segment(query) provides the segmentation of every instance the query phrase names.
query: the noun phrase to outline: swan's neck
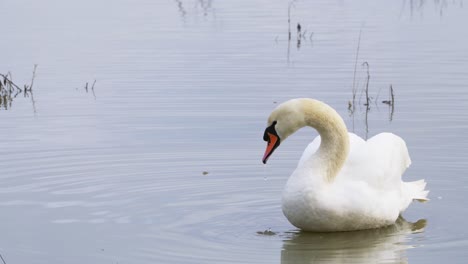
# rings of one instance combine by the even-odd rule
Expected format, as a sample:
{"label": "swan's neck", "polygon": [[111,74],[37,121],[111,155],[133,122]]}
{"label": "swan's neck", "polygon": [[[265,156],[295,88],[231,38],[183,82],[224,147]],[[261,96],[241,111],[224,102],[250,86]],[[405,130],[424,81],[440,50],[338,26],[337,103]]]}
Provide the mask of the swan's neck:
{"label": "swan's neck", "polygon": [[321,139],[321,143],[318,152],[309,159],[314,159],[314,162],[319,162],[319,166],[323,169],[325,180],[332,182],[343,166],[349,153],[349,138],[346,126],[343,120],[335,110],[326,104],[316,100],[308,100],[303,103],[304,119],[305,125],[310,126],[316,129],[320,135]]}

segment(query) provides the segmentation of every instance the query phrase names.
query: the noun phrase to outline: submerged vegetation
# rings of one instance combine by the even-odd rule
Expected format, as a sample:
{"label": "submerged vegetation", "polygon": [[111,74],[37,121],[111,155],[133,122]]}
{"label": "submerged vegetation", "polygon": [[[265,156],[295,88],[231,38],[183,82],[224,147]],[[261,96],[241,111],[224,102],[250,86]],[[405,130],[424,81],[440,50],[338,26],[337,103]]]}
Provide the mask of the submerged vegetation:
{"label": "submerged vegetation", "polygon": [[[188,15],[193,14],[199,14],[201,10],[203,17],[207,17],[211,13],[215,16],[214,12],[215,10],[212,5],[212,0],[195,0],[197,1],[191,0],[193,1],[174,0],[177,6],[178,11],[183,21],[186,22],[186,19]],[[189,8],[186,7],[188,6]]]}
{"label": "submerged vegetation", "polygon": [[[300,50],[302,42],[302,41],[306,41],[309,40],[311,44],[312,42],[312,38],[314,33],[312,31],[309,35],[306,29],[302,30],[303,28],[298,20],[296,28],[297,31],[296,36],[296,44],[297,50]],[[288,34],[287,39],[288,43],[287,50],[287,61],[289,64],[290,60],[290,53],[292,37],[291,24],[291,11],[294,6],[295,8],[295,2],[298,0],[293,0],[289,2],[288,7]],[[278,42],[278,37],[276,37],[275,41]]]}
{"label": "submerged vegetation", "polygon": [[0,73],[0,109],[4,109],[6,110],[11,109],[14,99],[21,95],[26,98],[28,97],[32,99],[31,100],[33,107],[35,113],[36,111],[33,90],[34,80],[36,75],[37,63],[33,69],[31,81],[29,85],[25,84],[21,87],[14,82],[11,72],[4,74]]}
{"label": "submerged vegetation", "polygon": [[[365,106],[365,116],[366,138],[367,140],[369,130],[368,117],[369,111],[370,113],[372,102],[377,108],[379,102],[378,100],[381,88],[378,92],[375,99],[371,96],[369,91],[370,77],[370,64],[365,60],[361,65],[366,71],[365,83],[361,91],[361,94],[358,100],[357,99],[358,85],[356,79],[357,68],[359,56],[361,38],[362,32],[362,28],[359,32],[359,34],[356,52],[355,59],[353,76],[352,89],[352,99],[348,101],[348,110],[350,115],[353,119],[353,132],[354,130],[354,116],[356,109],[356,105],[361,105]],[[391,122],[393,119],[395,100],[394,92],[392,84],[390,84],[389,93],[389,99],[380,102],[389,106],[389,121]],[[365,102],[361,104],[361,99],[364,93],[365,97]]]}
{"label": "submerged vegetation", "polygon": [[[96,83],[96,78],[90,88],[90,89],[92,92],[94,99],[96,99],[95,90],[94,92],[94,87]],[[89,84],[87,81],[84,87],[84,88],[86,92],[87,94],[89,90],[88,88],[88,84]]]}
{"label": "submerged vegetation", "polygon": [[[30,98],[34,113],[37,113],[36,106],[36,102],[34,98],[33,88],[36,75],[37,63],[33,68],[31,80],[29,84],[19,85],[17,82],[13,81],[13,77],[11,72],[4,73],[0,73],[0,110],[11,110],[13,106],[13,102],[18,98]],[[86,82],[82,89],[87,93],[91,93],[96,100],[95,88],[96,82],[96,78],[92,83]],[[78,88],[75,89],[78,90]]]}
{"label": "submerged vegetation", "polygon": [[[365,102],[361,104],[366,107],[366,111],[370,111],[372,103],[377,106],[379,102],[378,97],[379,99],[380,89],[375,98],[371,96],[369,91],[370,75],[370,65],[366,60],[361,66],[366,67],[366,76],[365,83],[361,91],[361,95],[356,103],[357,88],[353,84],[352,93],[352,99],[348,101],[348,109],[351,115],[356,109],[356,105],[360,105],[363,94],[365,95]],[[393,115],[395,97],[392,83],[390,84],[389,91],[389,98],[380,102],[387,105],[391,107],[391,111]]]}

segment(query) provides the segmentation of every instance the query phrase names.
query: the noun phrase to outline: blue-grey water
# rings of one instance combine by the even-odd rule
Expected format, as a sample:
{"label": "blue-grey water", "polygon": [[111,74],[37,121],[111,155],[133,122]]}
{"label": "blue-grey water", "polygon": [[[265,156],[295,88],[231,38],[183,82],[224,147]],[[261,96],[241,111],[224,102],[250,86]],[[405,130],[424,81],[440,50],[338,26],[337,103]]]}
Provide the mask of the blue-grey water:
{"label": "blue-grey water", "polygon": [[[37,64],[32,91],[3,98],[0,105],[1,135],[0,161],[0,253],[6,263],[375,263],[466,263],[468,246],[467,216],[468,166],[468,10],[463,0],[392,1],[184,0],[57,1],[5,0],[0,3],[1,38],[0,43],[0,74],[10,72],[15,83],[22,87],[31,83],[33,68]],[[408,181],[424,178],[428,183],[430,201],[424,204],[415,203],[403,214],[407,221],[385,229],[356,232],[325,234],[302,233],[288,223],[281,213],[281,191],[304,148],[317,134],[314,130],[304,129],[284,142],[265,167],[260,162],[266,145],[262,138],[267,116],[277,104],[294,97],[313,97],[327,102],[341,114],[350,130],[365,138],[386,131],[400,135],[406,141],[413,163],[403,177]],[[364,106],[367,71],[365,61],[369,66],[370,111]],[[394,91],[394,109],[380,101],[390,100],[389,87]],[[347,109],[353,97],[353,85],[356,92],[353,114]],[[299,42],[297,29],[298,22],[302,26]]]}

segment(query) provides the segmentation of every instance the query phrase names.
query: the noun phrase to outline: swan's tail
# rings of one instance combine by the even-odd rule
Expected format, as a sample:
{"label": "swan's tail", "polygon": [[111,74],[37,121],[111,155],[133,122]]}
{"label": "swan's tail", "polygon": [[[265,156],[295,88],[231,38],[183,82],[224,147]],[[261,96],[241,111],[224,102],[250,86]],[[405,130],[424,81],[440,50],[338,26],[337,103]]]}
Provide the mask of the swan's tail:
{"label": "swan's tail", "polygon": [[425,180],[417,180],[419,181],[407,182],[405,184],[405,188],[408,194],[412,200],[416,200],[420,202],[425,202],[429,200],[427,197],[429,191],[425,189],[426,184]]}

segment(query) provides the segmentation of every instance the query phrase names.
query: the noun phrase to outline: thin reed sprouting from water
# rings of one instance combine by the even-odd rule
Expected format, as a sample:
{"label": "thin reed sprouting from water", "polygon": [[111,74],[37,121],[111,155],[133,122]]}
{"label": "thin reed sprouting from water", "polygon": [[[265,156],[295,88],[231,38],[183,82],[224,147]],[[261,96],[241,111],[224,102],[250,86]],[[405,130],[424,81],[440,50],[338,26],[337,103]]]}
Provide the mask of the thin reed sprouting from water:
{"label": "thin reed sprouting from water", "polygon": [[367,67],[367,76],[365,89],[366,99],[366,103],[364,105],[368,108],[366,109],[370,109],[370,105],[369,88],[369,82],[370,80],[369,65],[367,61],[362,64],[362,65]]}
{"label": "thin reed sprouting from water", "polygon": [[88,92],[89,94],[89,90],[91,90],[92,93],[95,100],[96,100],[96,96],[94,88],[96,83],[96,79],[94,79],[94,81],[90,88],[89,87],[89,82],[86,82],[84,86],[84,88],[87,94]]}
{"label": "thin reed sprouting from water", "polygon": [[291,31],[291,8],[294,4],[295,1],[294,0],[290,2],[289,1],[288,8],[288,41],[292,40],[291,39],[292,34]]}
{"label": "thin reed sprouting from water", "polygon": [[[297,50],[301,50],[300,49],[303,42],[305,43],[308,39],[310,42],[312,46],[313,31],[309,34],[308,32],[298,21],[297,23],[296,29],[297,31],[296,40],[296,44]],[[288,43],[287,50],[287,61],[288,65],[290,64],[291,50],[292,33],[291,24],[292,23],[291,18],[292,20],[291,13],[294,6],[295,8],[295,4],[297,0],[291,0],[288,4],[288,20],[287,18],[288,26],[288,34],[287,39]],[[274,42],[278,42],[278,37],[276,37]],[[307,34],[308,34],[309,37],[307,39]]]}
{"label": "thin reed sprouting from water", "polygon": [[389,92],[389,97],[390,97],[388,101],[382,101],[382,103],[388,104],[390,109],[389,117],[389,121],[391,121],[393,120],[394,108],[394,104],[395,100],[394,97],[394,93],[392,85],[390,85]]}
{"label": "thin reed sprouting from water", "polygon": [[301,30],[301,26],[299,22],[297,25],[297,48],[299,51],[301,44],[302,35]]}
{"label": "thin reed sprouting from water", "polygon": [[34,67],[32,75],[31,84],[30,82],[29,90],[31,95],[31,99],[34,113],[36,114],[37,113],[34,97],[33,91],[32,89],[34,81],[36,74],[37,64],[35,64]]}
{"label": "thin reed sprouting from water", "polygon": [[353,76],[353,82],[352,91],[353,95],[352,102],[352,110],[354,113],[355,105],[356,89],[356,84],[355,86],[356,80],[356,76],[359,53],[360,45],[361,38],[362,28],[361,28],[359,33],[357,49],[356,48],[355,64]]}
{"label": "thin reed sprouting from water", "polygon": [[32,76],[31,82],[29,88],[30,86],[31,91],[34,83],[34,81],[36,74],[37,64],[35,64],[34,67],[33,71]]}
{"label": "thin reed sprouting from water", "polygon": [[390,104],[394,105],[394,100],[395,102],[394,98],[394,94],[392,85],[390,85],[390,89],[391,101],[392,103]]}
{"label": "thin reed sprouting from water", "polygon": [[95,100],[96,100],[96,96],[95,93],[94,88],[96,81],[96,79],[95,79],[92,85],[91,89]]}
{"label": "thin reed sprouting from water", "polygon": [[365,138],[367,141],[368,137],[369,128],[368,119],[368,115],[370,108],[366,107],[368,108],[366,108],[365,119],[366,132],[365,136],[366,134]]}
{"label": "thin reed sprouting from water", "polygon": [[288,8],[288,40],[287,57],[287,61],[288,65],[290,61],[290,46],[292,33],[291,32],[291,7],[295,5],[294,4],[295,0],[294,0],[290,2],[289,1]]}
{"label": "thin reed sprouting from water", "polygon": [[369,94],[369,85],[370,77],[369,68],[369,64],[367,61],[362,64],[362,65],[367,67],[367,76],[365,88],[366,99],[366,103],[364,104],[366,107],[365,121],[366,129],[366,141],[368,138],[369,127],[368,122],[368,114],[370,110],[370,102],[371,100]]}

